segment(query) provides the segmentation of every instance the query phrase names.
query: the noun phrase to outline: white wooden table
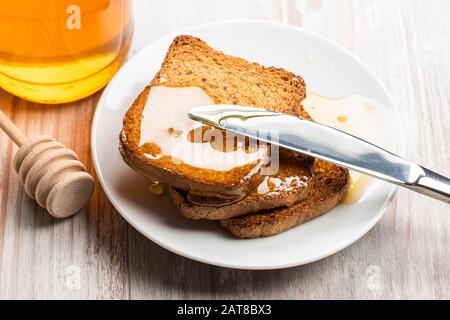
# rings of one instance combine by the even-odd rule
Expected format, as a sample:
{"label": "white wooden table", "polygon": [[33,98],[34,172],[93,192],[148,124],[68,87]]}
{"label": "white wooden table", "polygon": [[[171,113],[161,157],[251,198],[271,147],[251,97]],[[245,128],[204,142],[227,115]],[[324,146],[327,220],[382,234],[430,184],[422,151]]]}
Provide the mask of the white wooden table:
{"label": "white wooden table", "polygon": [[[450,206],[401,190],[381,221],[363,238],[345,250],[326,259],[304,266],[285,270],[256,272],[232,270],[209,266],[180,257],[159,247],[138,233],[121,218],[98,187],[88,208],[72,219],[61,221],[54,220],[25,196],[11,167],[11,161],[15,148],[4,135],[0,134],[0,298],[96,298],[130,299],[151,298],[450,298]],[[449,176],[450,170],[450,1],[444,0],[291,0],[135,0],[136,33],[131,55],[150,42],[170,32],[202,22],[226,19],[261,19],[294,24],[321,34],[351,50],[369,65],[386,84],[400,109],[407,132],[408,157],[413,160]],[[8,114],[29,134],[43,132],[50,133],[77,151],[92,173],[93,169],[88,144],[90,123],[99,94],[66,106],[49,107],[23,101],[0,90],[0,107]]]}

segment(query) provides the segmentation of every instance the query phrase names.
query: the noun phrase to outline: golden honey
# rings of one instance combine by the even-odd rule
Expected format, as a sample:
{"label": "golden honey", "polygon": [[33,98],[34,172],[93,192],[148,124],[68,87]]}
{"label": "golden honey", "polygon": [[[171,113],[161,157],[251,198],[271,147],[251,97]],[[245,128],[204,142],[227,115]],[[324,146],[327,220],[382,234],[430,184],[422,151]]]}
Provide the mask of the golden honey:
{"label": "golden honey", "polygon": [[[303,104],[307,112],[318,122],[335,128],[366,140],[382,147],[388,150],[394,150],[393,140],[391,137],[391,131],[386,128],[394,128],[394,124],[390,112],[377,102],[363,96],[353,95],[340,98],[328,98],[309,92]],[[351,181],[348,193],[342,203],[348,205],[356,203],[364,196],[365,191],[373,180],[373,178],[354,171],[350,170]],[[384,130],[380,130],[380,128],[385,128]]]}
{"label": "golden honey", "polygon": [[130,0],[16,0],[12,1],[0,1],[0,87],[13,94],[27,100],[44,103],[62,103],[81,99],[99,90],[110,80],[125,58],[131,41],[133,26]]}

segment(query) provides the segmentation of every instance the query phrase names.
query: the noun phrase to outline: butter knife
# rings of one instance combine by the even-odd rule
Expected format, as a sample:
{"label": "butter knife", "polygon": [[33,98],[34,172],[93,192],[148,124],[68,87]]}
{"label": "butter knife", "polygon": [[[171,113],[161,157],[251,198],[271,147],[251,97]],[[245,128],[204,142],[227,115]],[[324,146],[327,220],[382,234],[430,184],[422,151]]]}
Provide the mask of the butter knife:
{"label": "butter knife", "polygon": [[339,130],[307,120],[280,113],[252,107],[229,105],[208,105],[191,109],[188,115],[191,119],[202,122],[208,125],[276,145],[339,165],[409,189],[423,194],[450,204],[450,179],[409,161],[368,142]]}

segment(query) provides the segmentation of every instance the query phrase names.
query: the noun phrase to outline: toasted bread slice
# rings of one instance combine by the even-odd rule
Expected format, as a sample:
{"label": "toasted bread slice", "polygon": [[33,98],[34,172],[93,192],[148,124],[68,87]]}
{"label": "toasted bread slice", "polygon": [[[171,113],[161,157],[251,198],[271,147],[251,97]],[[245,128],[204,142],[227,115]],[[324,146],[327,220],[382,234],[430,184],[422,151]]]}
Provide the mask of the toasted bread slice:
{"label": "toasted bread slice", "polygon": [[327,212],[340,203],[345,196],[349,187],[349,174],[348,170],[320,160],[316,160],[314,172],[314,183],[307,197],[302,201],[290,207],[264,211],[259,212],[229,219],[220,220],[220,224],[224,229],[229,231],[233,236],[240,238],[254,238],[274,235],[306,222]]}
{"label": "toasted bread slice", "polygon": [[[123,158],[127,164],[143,175],[167,184],[179,189],[205,196],[215,196],[220,195],[226,197],[243,196],[260,183],[263,177],[259,173],[264,162],[252,163],[225,171],[220,171],[200,168],[184,163],[175,163],[168,158],[152,159],[146,156],[140,141],[141,123],[143,113],[149,94],[153,88],[162,85],[166,85],[174,87],[201,87],[216,104],[236,104],[259,107],[304,117],[308,117],[300,105],[306,94],[304,79],[288,71],[271,67],[264,67],[258,64],[249,62],[243,59],[230,56],[211,48],[203,41],[191,36],[177,36],[171,45],[160,70],[150,84],[142,92],[129,109],[124,118],[122,131],[120,135],[120,150]],[[167,112],[176,112],[174,109]]]}
{"label": "toasted bread slice", "polygon": [[183,216],[190,219],[208,219],[213,220],[226,219],[257,211],[270,209],[283,206],[290,206],[308,197],[314,185],[313,172],[314,159],[310,157],[305,156],[286,150],[280,150],[280,160],[278,172],[272,176],[266,176],[259,186],[250,192],[248,196],[237,202],[226,205],[201,205],[193,203],[188,197],[187,192],[177,189],[169,188],[169,194],[172,199]]}

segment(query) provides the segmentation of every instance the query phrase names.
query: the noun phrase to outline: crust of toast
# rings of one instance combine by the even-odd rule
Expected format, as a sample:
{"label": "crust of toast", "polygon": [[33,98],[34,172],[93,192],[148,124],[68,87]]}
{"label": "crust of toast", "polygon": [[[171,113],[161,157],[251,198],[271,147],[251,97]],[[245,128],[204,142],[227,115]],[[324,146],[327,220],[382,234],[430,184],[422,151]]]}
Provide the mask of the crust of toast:
{"label": "crust of toast", "polygon": [[198,86],[205,90],[215,103],[249,105],[300,116],[309,117],[300,105],[306,94],[305,82],[302,78],[288,71],[272,67],[264,67],[256,63],[252,63],[240,58],[233,57],[211,48],[200,39],[190,36],[178,36],[173,41],[164,60],[160,70],[152,81],[137,98],[124,116],[123,127],[119,137],[120,141],[119,149],[125,162],[135,170],[150,179],[155,179],[179,189],[206,193],[228,195],[242,195],[247,193],[260,183],[263,177],[259,175],[259,168],[255,168],[256,164],[250,164],[222,172],[193,167],[185,164],[181,165],[172,163],[152,160],[145,156],[139,145],[142,114],[150,91],[152,87],[165,83],[178,87]]}
{"label": "crust of toast", "polygon": [[290,207],[258,212],[253,214],[228,219],[220,220],[220,225],[234,236],[240,238],[254,238],[266,236],[271,236],[282,232],[320,216],[327,212],[340,203],[347,193],[349,186],[349,174],[348,170],[316,159],[314,174],[314,184],[307,197],[302,201]]}
{"label": "crust of toast", "polygon": [[[309,157],[300,155],[288,150],[281,150],[279,170],[274,176],[267,177],[268,180],[264,180],[265,186],[268,186],[268,181],[272,178],[287,180],[293,177],[297,179],[295,185],[285,184],[274,190],[269,190],[267,187],[258,191],[258,187],[251,191],[248,196],[241,200],[231,204],[219,206],[193,204],[188,198],[187,192],[169,187],[169,195],[183,216],[190,219],[204,219],[215,220],[226,219],[257,211],[271,209],[284,206],[290,206],[308,197],[314,185],[313,172],[314,159]],[[298,184],[297,181],[303,181]]]}

